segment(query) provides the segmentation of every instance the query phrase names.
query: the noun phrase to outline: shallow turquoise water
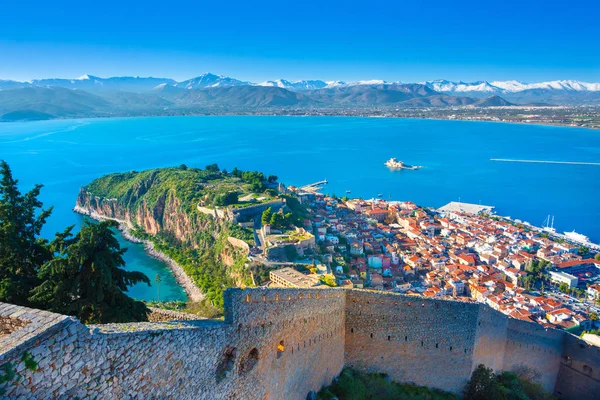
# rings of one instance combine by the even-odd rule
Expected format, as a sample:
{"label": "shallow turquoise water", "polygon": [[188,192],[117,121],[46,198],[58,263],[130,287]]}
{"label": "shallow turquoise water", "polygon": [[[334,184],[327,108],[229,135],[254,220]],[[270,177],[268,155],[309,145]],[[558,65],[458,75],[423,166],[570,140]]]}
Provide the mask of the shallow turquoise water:
{"label": "shallow turquoise water", "polygon": [[[371,198],[380,195],[397,200],[410,200],[422,205],[437,207],[454,200],[494,205],[499,213],[540,225],[548,214],[555,215],[555,227],[560,231],[574,229],[600,242],[600,166],[525,164],[492,162],[489,158],[500,158],[600,162],[600,132],[582,129],[497,123],[369,118],[327,117],[155,117],[151,118],[69,120],[0,124],[0,158],[7,160],[24,187],[28,188],[37,182],[45,185],[42,196],[44,203],[56,207],[44,234],[49,235],[70,224],[80,225],[82,218],[71,211],[79,188],[95,178],[107,173],[185,164],[200,167],[215,162],[225,168],[254,169],[277,175],[287,184],[300,185],[326,179],[330,182],[324,191],[342,196],[349,189],[352,196]],[[153,281],[156,273],[162,274],[161,298],[182,298],[183,294],[164,264],[146,257],[141,247],[128,243],[127,268],[144,271]],[[423,170],[390,172],[382,163],[392,156],[409,163],[424,166]],[[152,299],[157,297],[156,287],[135,286],[131,292],[134,297]]]}

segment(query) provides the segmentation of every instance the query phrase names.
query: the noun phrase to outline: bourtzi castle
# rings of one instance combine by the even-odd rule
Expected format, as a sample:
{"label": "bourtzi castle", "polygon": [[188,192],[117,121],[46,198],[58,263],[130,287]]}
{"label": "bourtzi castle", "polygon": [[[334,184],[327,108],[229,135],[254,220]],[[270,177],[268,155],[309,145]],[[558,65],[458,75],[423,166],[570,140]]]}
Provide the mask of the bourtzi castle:
{"label": "bourtzi castle", "polygon": [[336,289],[228,289],[225,294],[225,321],[204,320],[115,324],[87,326],[70,317],[8,304],[0,303],[0,380],[4,398],[45,399],[49,398],[230,399],[305,399],[308,393],[329,384],[345,365],[361,370],[387,373],[395,380],[460,392],[477,364],[484,364],[499,371],[526,367],[536,371],[545,387],[564,399],[600,399],[600,348],[592,346],[570,334],[507,317],[483,305],[364,291]]}

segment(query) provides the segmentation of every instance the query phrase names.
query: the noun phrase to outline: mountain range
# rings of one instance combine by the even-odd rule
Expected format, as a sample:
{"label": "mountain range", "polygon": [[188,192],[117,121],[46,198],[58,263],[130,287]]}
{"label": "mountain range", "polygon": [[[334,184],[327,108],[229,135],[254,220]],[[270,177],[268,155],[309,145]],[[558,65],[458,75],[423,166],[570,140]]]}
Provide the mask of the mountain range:
{"label": "mountain range", "polygon": [[312,80],[291,81],[283,79],[254,83],[216,74],[206,73],[197,77],[180,82],[167,78],[141,77],[117,77],[103,78],[87,75],[74,79],[42,79],[23,82],[0,80],[0,120],[63,118],[123,115],[186,114],[208,110],[212,112],[244,110],[274,107],[319,108],[368,107],[436,107],[463,106],[488,107],[521,104],[577,105],[584,104],[600,105],[600,84],[568,80],[525,84],[518,81],[484,81],[468,83],[439,80],[415,83],[388,82],[381,80],[367,80],[352,82]]}

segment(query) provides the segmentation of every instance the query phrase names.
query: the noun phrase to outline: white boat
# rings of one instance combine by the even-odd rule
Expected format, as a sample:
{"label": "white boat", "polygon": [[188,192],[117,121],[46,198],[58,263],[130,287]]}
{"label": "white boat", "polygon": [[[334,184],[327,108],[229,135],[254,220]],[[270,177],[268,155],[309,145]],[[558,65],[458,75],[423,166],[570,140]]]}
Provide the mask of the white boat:
{"label": "white boat", "polygon": [[551,217],[549,214],[546,219],[544,221],[543,226],[542,224],[543,231],[550,233],[556,233],[556,229],[554,227],[554,216]]}
{"label": "white boat", "polygon": [[584,244],[590,243],[589,238],[586,236],[582,234],[581,234],[574,231],[570,232],[564,232],[564,234],[566,238],[579,243]]}
{"label": "white boat", "polygon": [[389,160],[384,163],[384,165],[391,169],[402,169],[415,170],[423,167],[419,166],[414,166],[406,164],[402,161],[400,161],[395,158],[390,158]]}

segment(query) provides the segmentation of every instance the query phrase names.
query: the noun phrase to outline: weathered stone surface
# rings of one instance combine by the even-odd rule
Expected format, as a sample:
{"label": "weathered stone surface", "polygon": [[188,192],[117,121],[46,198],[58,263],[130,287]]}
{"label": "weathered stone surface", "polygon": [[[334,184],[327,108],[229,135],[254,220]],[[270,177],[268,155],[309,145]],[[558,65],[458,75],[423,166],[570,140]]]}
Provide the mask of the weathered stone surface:
{"label": "weathered stone surface", "polygon": [[[539,325],[511,319],[482,305],[356,290],[326,289],[230,289],[225,294],[225,321],[205,320],[184,320],[186,315],[160,313],[160,322],[113,324],[86,326],[69,317],[0,303],[0,328],[7,332],[0,340],[0,365],[11,364],[17,376],[5,386],[7,398],[45,399],[50,398],[141,398],[216,399],[305,399],[337,376],[345,364],[366,371],[385,372],[395,379],[459,392],[479,362],[500,370],[528,367],[539,373],[544,385],[564,398],[591,398],[600,391],[600,350],[565,332],[545,329]],[[27,352],[37,365],[26,367],[22,357]]]}

